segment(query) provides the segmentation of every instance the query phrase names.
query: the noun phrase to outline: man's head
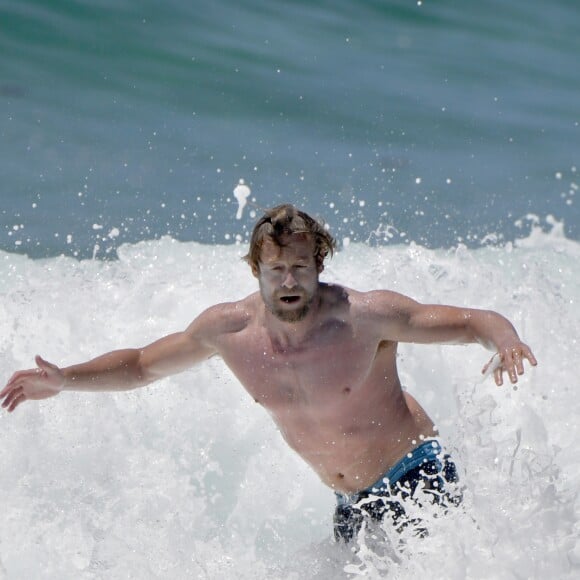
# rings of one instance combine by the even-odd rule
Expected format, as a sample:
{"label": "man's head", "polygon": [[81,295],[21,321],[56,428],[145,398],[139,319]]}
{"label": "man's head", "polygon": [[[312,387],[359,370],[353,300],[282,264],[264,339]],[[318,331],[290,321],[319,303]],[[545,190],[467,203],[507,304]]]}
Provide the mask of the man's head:
{"label": "man's head", "polygon": [[336,246],[336,242],[326,229],[324,225],[307,214],[290,204],[284,204],[266,210],[263,216],[255,225],[251,238],[249,252],[244,258],[252,268],[254,275],[259,274],[262,246],[267,239],[281,249],[293,235],[300,234],[311,237],[313,244],[314,258],[320,273],[323,268],[323,262],[327,255],[332,255]]}
{"label": "man's head", "polygon": [[261,294],[267,309],[279,319],[286,322],[297,322],[305,318],[318,292],[318,275],[323,269],[323,263],[326,256],[333,253],[335,242],[323,225],[291,205],[282,205],[268,210],[255,226],[251,239],[249,252],[245,258],[250,265],[253,273],[259,280]]}

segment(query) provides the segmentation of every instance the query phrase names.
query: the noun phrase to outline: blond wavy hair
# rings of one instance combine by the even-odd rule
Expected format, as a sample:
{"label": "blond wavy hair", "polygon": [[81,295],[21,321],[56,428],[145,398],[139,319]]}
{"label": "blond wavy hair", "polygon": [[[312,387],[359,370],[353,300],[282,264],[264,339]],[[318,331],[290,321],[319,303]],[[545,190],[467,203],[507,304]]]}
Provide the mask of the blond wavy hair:
{"label": "blond wavy hair", "polygon": [[318,267],[322,267],[324,260],[328,255],[332,256],[336,247],[336,242],[327,230],[323,222],[317,220],[290,204],[283,204],[265,210],[263,215],[256,224],[251,235],[249,251],[244,260],[251,266],[254,271],[259,271],[260,256],[262,247],[266,239],[273,241],[279,248],[284,246],[283,238],[296,234],[301,234],[312,236],[314,240],[314,256]]}

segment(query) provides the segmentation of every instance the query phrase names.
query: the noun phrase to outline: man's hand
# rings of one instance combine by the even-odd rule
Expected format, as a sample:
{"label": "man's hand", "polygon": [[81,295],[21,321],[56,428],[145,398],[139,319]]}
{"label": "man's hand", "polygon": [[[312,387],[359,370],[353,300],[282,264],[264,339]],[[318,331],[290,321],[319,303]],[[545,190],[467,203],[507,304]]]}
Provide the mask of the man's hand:
{"label": "man's hand", "polygon": [[13,412],[17,406],[26,400],[39,400],[51,397],[60,393],[63,387],[65,379],[61,370],[55,365],[49,363],[37,355],[35,361],[37,365],[36,369],[17,371],[10,379],[5,387],[0,393],[0,400],[4,399],[2,403],[2,408],[7,408],[8,412]]}
{"label": "man's hand", "polygon": [[522,375],[524,371],[523,359],[526,358],[532,366],[536,366],[537,362],[530,348],[520,341],[515,341],[500,347],[487,364],[482,368],[482,373],[486,374],[489,369],[493,373],[496,384],[499,386],[503,386],[503,373],[506,372],[512,384],[516,383],[518,379],[518,375]]}

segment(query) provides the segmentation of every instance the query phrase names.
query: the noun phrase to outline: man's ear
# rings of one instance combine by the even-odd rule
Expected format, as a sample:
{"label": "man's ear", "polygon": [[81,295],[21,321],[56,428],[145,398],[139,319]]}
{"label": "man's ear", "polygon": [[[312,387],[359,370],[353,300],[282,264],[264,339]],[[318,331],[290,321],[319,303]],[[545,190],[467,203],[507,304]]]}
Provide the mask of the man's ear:
{"label": "man's ear", "polygon": [[324,265],[323,260],[318,259],[316,260],[317,264],[317,270],[318,274],[321,274],[324,269]]}

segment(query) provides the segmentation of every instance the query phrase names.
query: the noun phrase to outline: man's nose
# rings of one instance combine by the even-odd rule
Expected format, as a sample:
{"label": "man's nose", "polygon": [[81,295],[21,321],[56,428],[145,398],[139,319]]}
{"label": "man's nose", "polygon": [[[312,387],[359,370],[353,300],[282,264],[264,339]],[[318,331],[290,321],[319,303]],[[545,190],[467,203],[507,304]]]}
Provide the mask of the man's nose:
{"label": "man's nose", "polygon": [[291,289],[298,285],[294,277],[291,272],[288,272],[281,286]]}

